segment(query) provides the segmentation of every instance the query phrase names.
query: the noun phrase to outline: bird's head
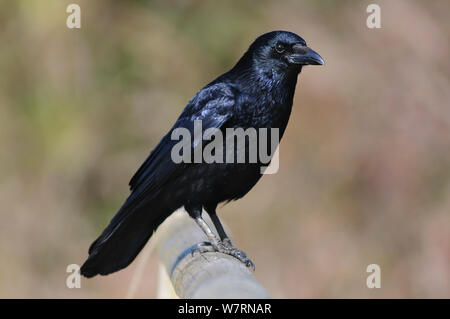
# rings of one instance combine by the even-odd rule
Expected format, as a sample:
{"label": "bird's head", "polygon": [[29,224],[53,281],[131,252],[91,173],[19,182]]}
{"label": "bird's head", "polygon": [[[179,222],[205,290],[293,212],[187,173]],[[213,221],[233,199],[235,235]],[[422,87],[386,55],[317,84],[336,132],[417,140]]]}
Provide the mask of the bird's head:
{"label": "bird's head", "polygon": [[250,54],[253,61],[253,64],[262,69],[275,69],[284,72],[291,71],[299,73],[304,65],[323,65],[324,61],[319,54],[307,46],[305,40],[296,34],[288,31],[274,31],[262,35],[255,40],[251,45],[247,53]]}

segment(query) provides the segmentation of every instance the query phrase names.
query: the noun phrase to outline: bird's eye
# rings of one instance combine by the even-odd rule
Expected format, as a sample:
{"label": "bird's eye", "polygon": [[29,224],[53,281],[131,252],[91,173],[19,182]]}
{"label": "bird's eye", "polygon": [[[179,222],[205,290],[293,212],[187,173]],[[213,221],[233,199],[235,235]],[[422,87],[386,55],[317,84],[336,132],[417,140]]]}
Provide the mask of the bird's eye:
{"label": "bird's eye", "polygon": [[279,53],[283,53],[285,50],[285,46],[281,43],[277,43],[275,46],[275,50]]}

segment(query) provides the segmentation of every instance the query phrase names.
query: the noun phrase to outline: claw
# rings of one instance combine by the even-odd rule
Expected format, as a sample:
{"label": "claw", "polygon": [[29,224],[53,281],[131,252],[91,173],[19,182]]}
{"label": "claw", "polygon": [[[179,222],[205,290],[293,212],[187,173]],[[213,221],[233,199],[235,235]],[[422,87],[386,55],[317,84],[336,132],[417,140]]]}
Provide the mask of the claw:
{"label": "claw", "polygon": [[246,253],[234,247],[229,239],[225,237],[225,239],[214,244],[206,241],[198,243],[196,247],[191,251],[191,256],[198,252],[200,254],[207,252],[218,252],[226,254],[232,256],[236,258],[246,265],[246,267],[250,268],[255,272],[255,266],[253,262],[247,257]]}
{"label": "claw", "polygon": [[253,262],[247,257],[246,253],[233,247],[232,247],[230,255],[234,256],[235,257],[245,264],[247,268],[252,268],[253,271],[255,271],[255,266]]}
{"label": "claw", "polygon": [[248,268],[252,268],[252,271],[255,271],[255,266],[253,262],[249,259],[247,259],[246,265]]}

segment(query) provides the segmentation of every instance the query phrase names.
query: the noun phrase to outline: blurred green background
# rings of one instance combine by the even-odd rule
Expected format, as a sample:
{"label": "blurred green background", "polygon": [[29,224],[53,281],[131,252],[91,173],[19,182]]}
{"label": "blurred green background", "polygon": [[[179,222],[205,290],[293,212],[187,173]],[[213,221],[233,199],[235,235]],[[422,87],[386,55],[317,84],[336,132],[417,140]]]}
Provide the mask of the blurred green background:
{"label": "blurred green background", "polygon": [[[116,274],[82,281],[82,289],[66,288],[66,265],[85,261],[88,248],[128,195],[128,180],[198,89],[233,66],[257,35],[282,28],[299,34],[327,61],[325,67],[306,67],[300,76],[290,122],[280,148],[280,170],[276,175],[266,175],[246,197],[219,209],[219,214],[232,230],[236,245],[247,252],[256,265],[255,275],[274,297],[300,298],[309,297],[450,297],[450,130],[449,1],[376,1],[381,7],[381,29],[366,28],[366,6],[373,1],[125,1],[82,0],[0,1],[0,205],[0,297],[125,297],[137,263]],[[156,297],[158,260],[155,254],[150,259],[135,297]],[[381,265],[382,289],[366,288],[366,266],[373,263]],[[72,2],[81,5],[81,29],[66,28],[66,6]]]}

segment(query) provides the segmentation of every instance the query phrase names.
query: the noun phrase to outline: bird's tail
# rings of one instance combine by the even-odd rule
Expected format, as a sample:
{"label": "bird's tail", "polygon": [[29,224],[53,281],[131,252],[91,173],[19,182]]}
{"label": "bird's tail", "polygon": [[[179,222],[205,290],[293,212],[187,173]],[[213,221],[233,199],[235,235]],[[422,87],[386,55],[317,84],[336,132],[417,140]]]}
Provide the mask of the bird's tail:
{"label": "bird's tail", "polygon": [[103,232],[91,245],[89,249],[89,256],[81,268],[81,274],[86,277],[92,277],[98,274],[105,275],[115,272],[126,267],[132,262],[148,241],[154,231],[174,210],[169,207],[162,206],[156,199],[150,202],[136,207],[130,207],[126,202],[111,221],[107,228]]}

